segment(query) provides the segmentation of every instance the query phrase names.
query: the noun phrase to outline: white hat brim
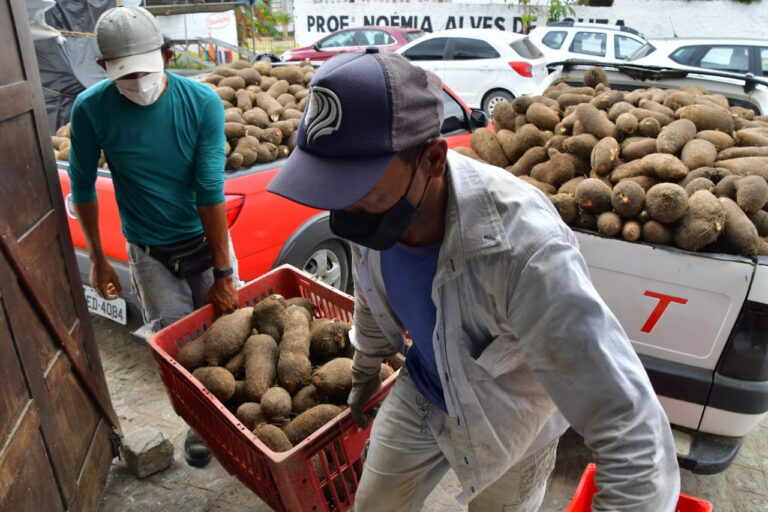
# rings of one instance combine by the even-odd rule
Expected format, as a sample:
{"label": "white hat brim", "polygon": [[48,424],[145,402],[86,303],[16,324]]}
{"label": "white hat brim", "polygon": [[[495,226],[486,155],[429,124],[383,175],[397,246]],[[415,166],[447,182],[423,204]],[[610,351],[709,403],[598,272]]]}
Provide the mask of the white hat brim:
{"label": "white hat brim", "polygon": [[116,80],[126,75],[139,72],[144,72],[148,73],[162,71],[164,68],[164,63],[162,53],[160,49],[156,49],[146,53],[117,58],[105,61],[106,72],[109,80]]}

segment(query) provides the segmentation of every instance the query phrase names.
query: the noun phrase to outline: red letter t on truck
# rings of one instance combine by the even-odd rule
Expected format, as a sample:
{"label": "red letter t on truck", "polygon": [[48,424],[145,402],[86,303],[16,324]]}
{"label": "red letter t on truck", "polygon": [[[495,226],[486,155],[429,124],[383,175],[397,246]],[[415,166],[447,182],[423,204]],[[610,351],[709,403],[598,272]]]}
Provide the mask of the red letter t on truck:
{"label": "red letter t on truck", "polygon": [[659,301],[655,308],[651,313],[647,320],[641,329],[641,332],[650,333],[670,303],[674,302],[682,304],[687,304],[687,299],[671,296],[649,291],[645,291],[644,295],[658,299]]}

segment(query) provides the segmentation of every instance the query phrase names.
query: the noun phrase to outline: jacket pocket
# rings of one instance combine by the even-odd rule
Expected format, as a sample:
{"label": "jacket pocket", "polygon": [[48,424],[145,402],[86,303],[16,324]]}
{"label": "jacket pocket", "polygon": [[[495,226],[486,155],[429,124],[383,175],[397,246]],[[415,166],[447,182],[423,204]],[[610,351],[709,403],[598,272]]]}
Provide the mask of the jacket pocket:
{"label": "jacket pocket", "polygon": [[498,336],[491,341],[481,353],[479,357],[469,362],[469,366],[476,367],[472,374],[479,378],[494,379],[517,368],[524,363],[522,355],[516,346],[515,341],[503,336]]}

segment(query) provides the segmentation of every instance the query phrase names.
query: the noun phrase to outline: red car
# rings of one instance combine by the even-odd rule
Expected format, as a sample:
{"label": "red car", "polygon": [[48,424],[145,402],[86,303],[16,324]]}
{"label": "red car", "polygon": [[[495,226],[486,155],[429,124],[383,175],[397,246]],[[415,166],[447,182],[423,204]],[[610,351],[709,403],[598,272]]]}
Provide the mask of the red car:
{"label": "red car", "polygon": [[[239,267],[240,280],[249,281],[282,264],[291,264],[342,290],[347,290],[351,283],[351,259],[348,243],[330,232],[329,212],[308,208],[266,191],[267,185],[280,168],[283,161],[278,160],[225,174],[225,190],[228,225]],[[99,225],[103,248],[119,276],[125,296],[114,301],[104,301],[86,284],[86,303],[91,311],[124,324],[130,320],[132,324],[141,317],[138,300],[132,293],[126,250],[126,241],[122,234],[120,220],[109,170],[99,170],[96,185],[99,207]],[[471,132],[478,127],[487,125],[488,121],[483,112],[470,110],[450,89],[445,88],[444,95],[445,120],[441,131],[450,147],[465,146],[469,148]],[[68,215],[69,226],[83,283],[88,283],[90,265],[84,237],[72,207],[67,162],[58,160],[58,173]]]}
{"label": "red car", "polygon": [[417,29],[383,26],[365,26],[361,27],[342,29],[325,36],[312,45],[288,50],[283,53],[280,58],[283,62],[304,61],[324,61],[340,53],[344,53],[360,51],[366,47],[371,46],[379,47],[386,51],[393,51],[425,34],[422,30]]}

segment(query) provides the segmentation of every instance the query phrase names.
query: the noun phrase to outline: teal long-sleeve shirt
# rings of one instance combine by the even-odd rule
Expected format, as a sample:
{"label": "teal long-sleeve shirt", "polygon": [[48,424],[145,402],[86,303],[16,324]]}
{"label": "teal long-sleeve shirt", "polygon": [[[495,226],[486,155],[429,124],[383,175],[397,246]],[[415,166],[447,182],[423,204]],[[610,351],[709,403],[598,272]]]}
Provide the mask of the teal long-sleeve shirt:
{"label": "teal long-sleeve shirt", "polygon": [[149,106],[139,106],[122,96],[113,82],[106,79],[78,95],[71,113],[71,142],[69,172],[73,203],[85,203],[96,199],[95,183],[100,150],[103,150],[111,172],[124,236],[129,240],[141,244],[158,245],[174,243],[202,234],[203,230],[197,207],[223,203],[225,153],[224,114],[221,100],[207,85],[167,72],[167,89],[159,100]]}

